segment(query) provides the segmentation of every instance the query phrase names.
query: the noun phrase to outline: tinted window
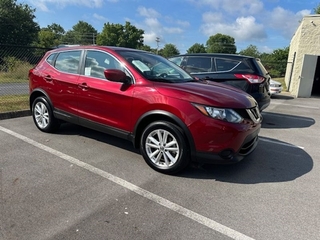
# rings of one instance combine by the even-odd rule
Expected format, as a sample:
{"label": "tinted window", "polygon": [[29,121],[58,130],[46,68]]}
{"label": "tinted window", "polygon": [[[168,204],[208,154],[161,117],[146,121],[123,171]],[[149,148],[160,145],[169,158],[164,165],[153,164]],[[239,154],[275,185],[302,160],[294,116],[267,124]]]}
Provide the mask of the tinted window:
{"label": "tinted window", "polygon": [[181,66],[181,65],[183,58],[184,57],[175,57],[168,59],[179,66]]}
{"label": "tinted window", "polygon": [[232,60],[223,58],[216,58],[215,63],[216,61],[216,66],[217,72],[230,71],[240,64],[241,62],[236,60]]}
{"label": "tinted window", "polygon": [[202,72],[211,72],[212,70],[211,57],[188,57],[187,61],[185,66],[183,66],[185,70],[191,73]]}
{"label": "tinted window", "polygon": [[91,76],[99,78],[105,79],[104,72],[105,69],[114,69],[125,70],[122,66],[115,58],[108,54],[103,52],[97,51],[91,51],[91,50],[87,52],[85,63],[85,75],[87,76]]}
{"label": "tinted window", "polygon": [[54,64],[54,59],[56,55],[55,53],[53,54],[51,54],[46,60],[49,64],[53,66]]}
{"label": "tinted window", "polygon": [[66,52],[62,52],[58,55],[56,60],[55,67],[59,70],[70,73],[78,73],[80,59],[81,51],[70,51]]}

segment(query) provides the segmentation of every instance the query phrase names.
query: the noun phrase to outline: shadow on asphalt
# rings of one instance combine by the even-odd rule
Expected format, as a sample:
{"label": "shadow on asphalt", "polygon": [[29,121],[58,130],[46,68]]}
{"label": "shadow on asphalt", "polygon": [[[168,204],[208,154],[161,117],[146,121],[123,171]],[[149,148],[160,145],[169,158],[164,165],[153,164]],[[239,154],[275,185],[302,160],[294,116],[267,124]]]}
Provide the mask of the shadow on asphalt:
{"label": "shadow on asphalt", "polygon": [[251,184],[277,182],[285,182],[294,180],[306,174],[312,170],[313,166],[313,161],[310,155],[302,149],[274,139],[265,138],[261,138],[257,147],[253,153],[238,163],[230,165],[212,165],[208,164],[204,165],[192,165],[178,176],[182,177],[200,179],[214,179],[217,181],[244,184]]}
{"label": "shadow on asphalt", "polygon": [[91,129],[69,123],[65,123],[60,126],[59,130],[55,133],[53,134],[66,135],[78,135],[93,139],[97,141],[103,142],[109,145],[110,145],[123,149],[140,154],[138,149],[134,149],[132,142],[129,141],[121,138],[115,137],[111,135],[93,130]]}
{"label": "shadow on asphalt", "polygon": [[272,94],[271,99],[278,99],[291,100],[296,99],[292,96],[288,94],[290,93],[283,93],[279,94],[273,95]]}
{"label": "shadow on asphalt", "polygon": [[[300,177],[312,170],[313,166],[313,159],[302,149],[285,142],[274,139],[260,137],[259,144],[253,153],[240,162],[230,165],[192,164],[184,171],[176,175],[178,177],[200,179],[214,179],[217,181],[244,184],[250,184],[274,182],[282,182],[291,181]],[[139,150],[134,148],[131,142],[116,137],[79,126],[67,123],[62,125],[57,134],[66,135],[78,135],[90,138],[134,153],[139,154]],[[142,155],[141,160],[143,161]]]}
{"label": "shadow on asphalt", "polygon": [[311,118],[298,116],[283,114],[267,112],[262,112],[263,120],[262,124],[262,128],[288,129],[289,128],[307,128],[315,124],[315,120]]}

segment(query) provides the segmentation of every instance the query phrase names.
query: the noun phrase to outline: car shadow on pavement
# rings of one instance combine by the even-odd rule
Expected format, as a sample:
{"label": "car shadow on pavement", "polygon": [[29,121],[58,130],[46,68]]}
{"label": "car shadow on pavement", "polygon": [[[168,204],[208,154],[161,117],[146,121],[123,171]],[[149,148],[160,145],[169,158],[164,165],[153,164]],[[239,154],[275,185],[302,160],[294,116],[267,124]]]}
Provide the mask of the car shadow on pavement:
{"label": "car shadow on pavement", "polygon": [[262,128],[272,128],[276,129],[279,128],[283,129],[292,128],[307,128],[315,124],[315,120],[311,118],[298,116],[283,114],[267,112],[262,112],[263,119],[262,124]]}
{"label": "car shadow on pavement", "polygon": [[60,125],[60,127],[56,134],[63,135],[79,135],[85,137],[114,146],[123,149],[133,152],[138,153],[139,155],[139,150],[134,148],[132,142],[129,142],[131,141],[120,138],[101,132],[77,125],[76,125],[69,123],[65,123]]}
{"label": "car shadow on pavement", "polygon": [[[200,164],[192,163],[189,167],[180,173],[176,174],[177,177],[200,179],[213,179],[217,181],[244,184],[251,184],[273,182],[282,182],[291,181],[298,178],[311,171],[313,167],[313,159],[303,149],[285,142],[274,139],[260,137],[259,144],[253,153],[238,163],[228,165]],[[67,123],[61,126],[57,134],[66,135],[79,135],[123,149],[140,155],[139,150],[134,148],[131,142],[123,139],[99,132],[83,127]],[[143,160],[141,155],[141,162]]]}
{"label": "car shadow on pavement", "polygon": [[213,165],[209,164],[199,165],[195,164],[191,166],[179,175],[180,177],[200,179],[214,179],[217,181],[244,184],[252,184],[274,182],[283,182],[292,181],[306,174],[312,170],[313,166],[313,160],[309,154],[299,147],[275,139],[267,138],[261,138],[257,147],[253,153],[245,158],[241,162],[229,165]]}
{"label": "car shadow on pavement", "polygon": [[291,100],[296,99],[288,93],[282,93],[280,94],[276,94],[271,96],[271,99],[278,99]]}

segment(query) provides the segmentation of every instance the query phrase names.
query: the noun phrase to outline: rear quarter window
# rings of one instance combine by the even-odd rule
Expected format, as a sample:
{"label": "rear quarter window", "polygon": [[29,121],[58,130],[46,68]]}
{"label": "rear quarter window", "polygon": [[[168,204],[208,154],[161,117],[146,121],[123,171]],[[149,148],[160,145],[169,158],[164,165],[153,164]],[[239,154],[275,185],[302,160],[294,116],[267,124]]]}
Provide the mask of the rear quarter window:
{"label": "rear quarter window", "polygon": [[217,72],[224,72],[228,71],[233,72],[254,73],[254,69],[253,68],[250,64],[251,63],[245,60],[247,59],[242,59],[237,60],[229,59],[216,58]]}
{"label": "rear quarter window", "polygon": [[215,61],[217,72],[223,72],[230,71],[237,67],[241,62],[242,61],[228,59],[224,58],[216,58]]}
{"label": "rear quarter window", "polygon": [[78,73],[79,65],[80,61],[81,51],[69,51],[67,52],[61,52],[57,57],[55,64],[55,68],[61,71],[70,73],[74,73],[74,74]]}
{"label": "rear quarter window", "polygon": [[46,60],[50,65],[54,66],[54,61],[56,54],[54,53],[50,55],[49,55]]}

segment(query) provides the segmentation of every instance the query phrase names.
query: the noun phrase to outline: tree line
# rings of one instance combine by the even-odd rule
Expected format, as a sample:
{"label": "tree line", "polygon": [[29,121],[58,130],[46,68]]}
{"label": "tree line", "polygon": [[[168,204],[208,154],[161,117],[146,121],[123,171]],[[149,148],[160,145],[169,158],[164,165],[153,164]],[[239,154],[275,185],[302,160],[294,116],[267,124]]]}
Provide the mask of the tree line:
{"label": "tree line", "polygon": [[[42,28],[35,22],[35,9],[26,4],[19,3],[15,0],[0,0],[0,44],[5,45],[31,46],[41,48],[53,48],[62,45],[72,45],[76,44],[83,45],[90,45],[92,44],[125,47],[139,49],[156,53],[165,57],[181,54],[174,44],[166,43],[162,49],[152,48],[144,43],[144,30],[136,27],[127,21],[124,25],[116,23],[105,23],[101,32],[99,32],[93,26],[86,22],[80,21],[73,26],[71,30],[66,31],[61,25],[54,23]],[[277,77],[284,76],[289,51],[289,47],[274,50],[272,53],[260,53],[255,45],[250,45],[245,49],[238,52],[234,38],[230,36],[219,33],[209,37],[205,44],[197,43],[193,44],[187,51],[187,53],[219,53],[240,54],[260,58],[262,62],[272,76]],[[319,5],[314,10],[316,14],[320,9]]]}

